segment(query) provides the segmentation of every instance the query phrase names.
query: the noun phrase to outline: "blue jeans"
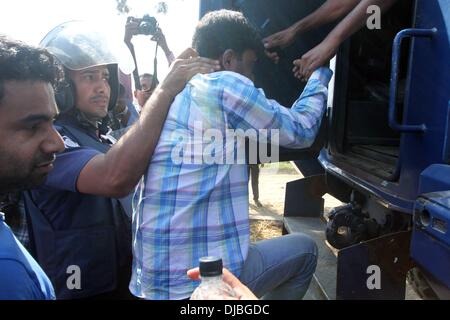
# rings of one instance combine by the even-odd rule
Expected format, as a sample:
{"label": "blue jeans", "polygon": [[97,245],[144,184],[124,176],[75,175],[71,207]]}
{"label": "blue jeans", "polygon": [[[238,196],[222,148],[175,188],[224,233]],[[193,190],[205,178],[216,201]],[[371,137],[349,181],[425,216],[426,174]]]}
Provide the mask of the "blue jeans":
{"label": "blue jeans", "polygon": [[259,298],[271,300],[291,300],[302,299],[308,288],[316,267],[318,253],[317,246],[313,240],[306,234],[296,233],[272,239],[260,241],[250,245],[248,256],[244,263],[243,269],[239,278]]}

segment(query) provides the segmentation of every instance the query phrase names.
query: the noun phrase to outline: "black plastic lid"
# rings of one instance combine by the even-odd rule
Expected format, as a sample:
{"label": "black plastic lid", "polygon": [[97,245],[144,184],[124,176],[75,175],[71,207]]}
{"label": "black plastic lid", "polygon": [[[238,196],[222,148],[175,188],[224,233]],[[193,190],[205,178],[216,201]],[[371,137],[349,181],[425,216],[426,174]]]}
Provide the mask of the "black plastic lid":
{"label": "black plastic lid", "polygon": [[222,270],[223,266],[222,259],[219,257],[209,256],[207,257],[203,257],[199,259],[200,264],[199,265],[200,271],[200,275],[203,277],[209,277],[218,276],[222,275]]}

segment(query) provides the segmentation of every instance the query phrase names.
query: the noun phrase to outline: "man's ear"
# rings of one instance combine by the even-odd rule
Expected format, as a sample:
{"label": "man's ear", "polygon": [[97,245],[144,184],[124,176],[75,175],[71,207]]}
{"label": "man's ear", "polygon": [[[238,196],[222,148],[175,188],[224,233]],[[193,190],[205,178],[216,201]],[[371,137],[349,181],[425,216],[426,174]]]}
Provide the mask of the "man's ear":
{"label": "man's ear", "polygon": [[232,69],[233,67],[233,59],[234,59],[236,55],[233,49],[227,49],[223,54],[222,56],[221,63],[224,70],[228,71]]}
{"label": "man's ear", "polygon": [[134,90],[134,96],[137,100],[138,95],[138,91],[136,90]]}

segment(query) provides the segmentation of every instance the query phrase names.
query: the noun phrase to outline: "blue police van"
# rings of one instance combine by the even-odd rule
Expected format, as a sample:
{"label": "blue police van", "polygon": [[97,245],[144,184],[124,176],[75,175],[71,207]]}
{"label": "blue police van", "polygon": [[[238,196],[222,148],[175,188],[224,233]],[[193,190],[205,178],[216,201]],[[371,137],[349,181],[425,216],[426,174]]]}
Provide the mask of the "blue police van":
{"label": "blue police van", "polygon": [[[309,150],[281,150],[281,160],[293,160],[304,177],[287,184],[284,215],[284,232],[302,231],[314,235],[318,241],[325,240],[331,250],[322,249],[315,279],[322,271],[324,280],[319,286],[330,283],[333,292],[324,293],[328,298],[347,299],[401,299],[405,297],[406,278],[424,298],[450,299],[450,0],[398,0],[394,7],[382,17],[380,29],[362,28],[341,46],[332,64],[335,74],[330,90],[327,113],[316,141]],[[201,0],[200,5],[200,16],[211,10],[226,8],[242,11],[264,37],[287,27],[313,11],[326,1],[320,0],[279,0]],[[320,42],[334,26],[328,25],[302,35],[296,43],[281,52],[281,63],[275,67],[269,60],[261,59],[256,71],[257,85],[262,87],[270,98],[275,98],[285,105],[291,105],[305,85],[292,76],[292,62]],[[345,204],[324,215],[324,201],[322,197],[327,192]],[[374,275],[379,275],[378,284]]]}

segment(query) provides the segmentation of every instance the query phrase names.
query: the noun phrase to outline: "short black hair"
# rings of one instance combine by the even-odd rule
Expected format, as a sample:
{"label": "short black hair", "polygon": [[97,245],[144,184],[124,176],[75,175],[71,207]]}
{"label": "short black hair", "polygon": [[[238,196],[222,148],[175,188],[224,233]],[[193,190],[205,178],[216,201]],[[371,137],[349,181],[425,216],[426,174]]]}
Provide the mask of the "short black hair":
{"label": "short black hair", "polygon": [[153,78],[153,74],[147,73],[142,74],[140,75],[140,79],[145,78]]}
{"label": "short black hair", "polygon": [[5,81],[42,81],[50,83],[55,88],[59,82],[63,77],[63,69],[50,53],[46,49],[31,46],[19,41],[9,38],[4,35],[0,35],[0,104],[4,96],[4,85]]}
{"label": "short black hair", "polygon": [[143,73],[145,74],[141,74],[139,78],[141,82],[143,80],[141,79],[148,78],[153,80],[151,81],[155,81],[155,83],[152,83],[152,86],[155,87],[158,85],[159,85],[159,81],[157,77],[156,78],[153,74],[147,73]]}
{"label": "short black hair", "polygon": [[259,54],[262,50],[262,42],[257,30],[244,16],[241,12],[229,10],[219,10],[207,13],[200,21],[197,26],[193,37],[192,46],[198,52],[200,56],[215,59],[219,58],[227,49],[231,49],[240,55],[247,50],[253,50]]}

